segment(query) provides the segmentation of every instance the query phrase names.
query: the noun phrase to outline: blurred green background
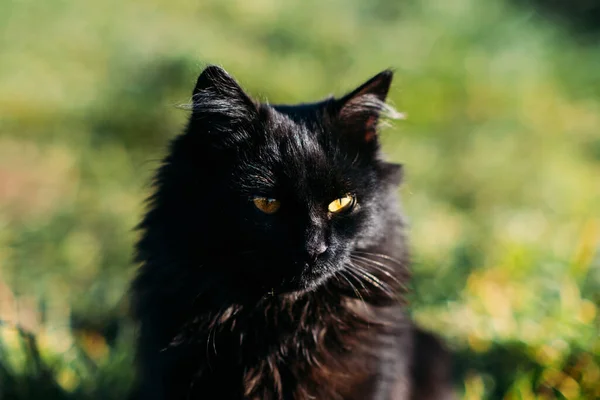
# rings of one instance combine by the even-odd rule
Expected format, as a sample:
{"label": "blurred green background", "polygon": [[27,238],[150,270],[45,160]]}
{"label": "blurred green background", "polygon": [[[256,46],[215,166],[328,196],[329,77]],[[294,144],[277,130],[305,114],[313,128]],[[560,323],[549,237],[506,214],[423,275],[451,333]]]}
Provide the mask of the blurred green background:
{"label": "blurred green background", "polygon": [[444,336],[455,353],[457,393],[463,399],[600,399],[600,252],[600,12],[594,1],[444,0],[343,0],[247,1],[133,0],[129,1],[1,0],[0,9],[0,399],[124,399],[131,377],[133,328],[126,316],[126,289],[136,267],[130,263],[136,221],[140,218],[152,173],[164,152],[167,141],[180,131],[188,114],[176,105],[188,102],[196,77],[208,62],[223,65],[251,94],[274,103],[314,100],[349,90],[386,67],[397,70],[390,100],[409,117],[384,132],[385,149],[392,159],[405,163],[408,178],[400,192],[411,223],[414,277],[410,311],[422,325]]}

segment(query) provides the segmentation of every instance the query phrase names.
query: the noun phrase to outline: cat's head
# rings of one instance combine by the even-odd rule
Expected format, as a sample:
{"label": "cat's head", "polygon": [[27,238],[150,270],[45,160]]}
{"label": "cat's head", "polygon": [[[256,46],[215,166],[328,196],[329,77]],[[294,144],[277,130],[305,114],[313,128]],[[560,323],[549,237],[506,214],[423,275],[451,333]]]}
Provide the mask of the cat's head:
{"label": "cat's head", "polygon": [[395,189],[400,180],[401,166],[383,161],[380,155],[378,129],[381,119],[395,113],[385,102],[392,78],[392,71],[383,71],[341,98],[330,98],[317,103],[288,106],[275,106],[259,103],[249,97],[230,75],[219,67],[209,66],[199,77],[193,95],[192,113],[186,133],[175,140],[162,175],[159,179],[160,190],[158,207],[162,207],[166,225],[166,240],[173,243],[181,262],[204,278],[208,276],[224,290],[260,292],[283,292],[313,289],[346,267],[354,250],[368,248],[383,240],[390,221],[394,219]]}

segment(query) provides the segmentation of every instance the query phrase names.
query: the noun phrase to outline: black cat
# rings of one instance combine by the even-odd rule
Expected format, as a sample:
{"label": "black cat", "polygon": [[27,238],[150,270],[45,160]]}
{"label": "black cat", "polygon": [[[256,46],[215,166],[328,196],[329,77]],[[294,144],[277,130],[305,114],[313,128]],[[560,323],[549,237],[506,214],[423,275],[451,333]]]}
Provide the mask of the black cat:
{"label": "black cat", "polygon": [[132,287],[134,316],[139,323],[138,378],[132,398],[140,399],[444,399],[450,396],[448,356],[435,338],[414,328],[405,313],[402,294],[408,281],[408,261],[403,222],[396,196],[402,167],[382,160],[377,132],[379,118],[395,112],[384,103],[392,78],[392,71],[382,72],[342,98],[292,106],[260,104],[251,99],[229,75],[219,67],[208,66],[199,77],[193,95],[193,107],[187,130],[172,142],[169,153],[155,178],[156,191],[149,201],[149,211],[139,226],[143,234],[137,246],[137,259],[142,265]]}

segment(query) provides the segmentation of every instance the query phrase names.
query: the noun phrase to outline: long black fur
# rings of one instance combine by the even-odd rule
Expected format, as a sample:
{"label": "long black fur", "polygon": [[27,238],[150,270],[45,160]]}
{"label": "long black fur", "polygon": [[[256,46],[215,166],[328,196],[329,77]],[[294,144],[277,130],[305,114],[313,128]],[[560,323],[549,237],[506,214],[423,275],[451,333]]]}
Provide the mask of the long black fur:
{"label": "long black fur", "polygon": [[[137,246],[137,261],[142,265],[132,286],[133,314],[139,325],[137,380],[132,398],[148,400],[215,399],[437,399],[450,397],[447,355],[434,337],[416,330],[406,316],[402,294],[408,281],[408,255],[403,222],[396,196],[402,173],[400,166],[383,161],[376,130],[383,115],[394,112],[384,103],[393,77],[390,71],[382,72],[342,98],[292,106],[273,106],[257,103],[221,68],[209,65],[200,76],[194,90],[191,116],[186,131],[175,139],[155,179],[156,191],[149,201],[149,211],[140,225],[142,235]],[[357,205],[348,212],[332,216],[326,205],[350,193],[357,199]],[[251,201],[256,195],[280,200],[281,208],[271,215],[260,212]]]}

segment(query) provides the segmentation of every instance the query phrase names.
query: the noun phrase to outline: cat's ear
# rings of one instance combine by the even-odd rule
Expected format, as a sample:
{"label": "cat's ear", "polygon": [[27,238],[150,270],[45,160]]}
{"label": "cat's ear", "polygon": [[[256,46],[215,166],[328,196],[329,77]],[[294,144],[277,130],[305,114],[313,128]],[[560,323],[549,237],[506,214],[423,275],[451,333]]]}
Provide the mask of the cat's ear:
{"label": "cat's ear", "polygon": [[198,78],[193,92],[192,101],[192,114],[195,119],[213,118],[221,122],[228,120],[233,123],[251,119],[257,115],[257,105],[244,91],[236,81],[223,68],[212,65],[205,68]]}
{"label": "cat's ear", "polygon": [[397,119],[403,117],[385,102],[390,88],[394,73],[390,70],[385,70],[376,75],[354,90],[339,99],[335,103],[335,109],[338,120],[342,123],[344,130],[348,130],[357,135],[359,140],[368,143],[374,141],[377,135],[377,127],[382,117]]}
{"label": "cat's ear", "polygon": [[373,96],[379,100],[385,102],[390,88],[393,77],[393,71],[388,69],[379,73],[349,93],[342,97],[339,101],[343,103],[346,103],[352,100],[360,98],[362,96]]}

